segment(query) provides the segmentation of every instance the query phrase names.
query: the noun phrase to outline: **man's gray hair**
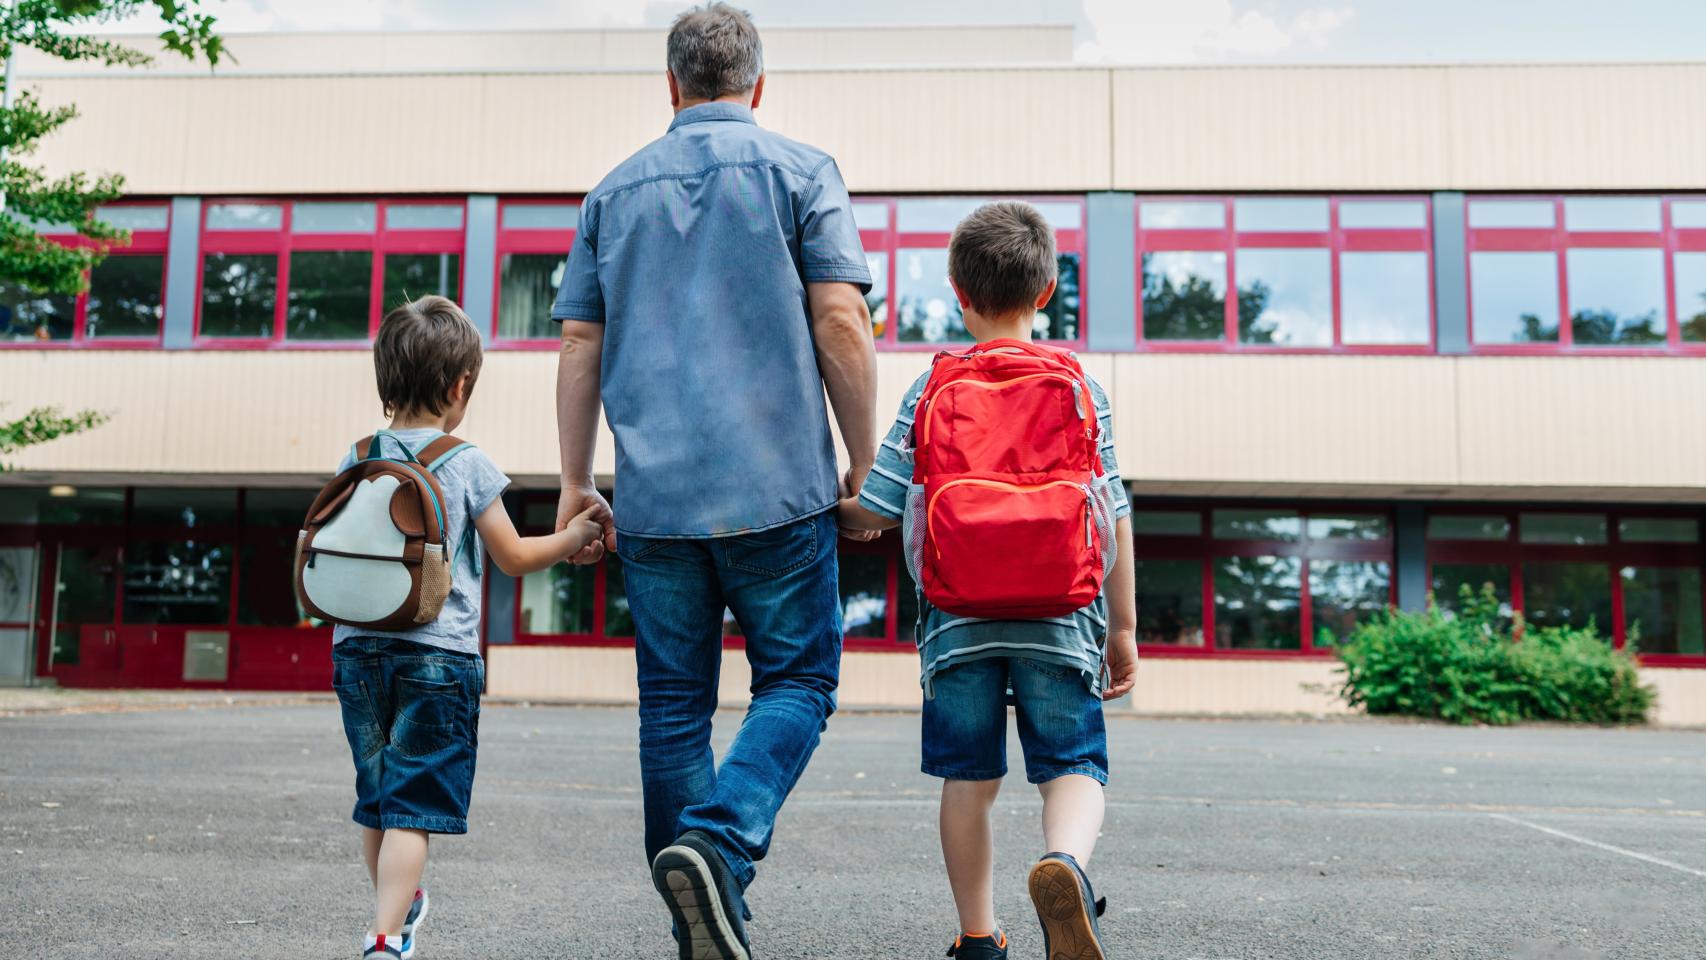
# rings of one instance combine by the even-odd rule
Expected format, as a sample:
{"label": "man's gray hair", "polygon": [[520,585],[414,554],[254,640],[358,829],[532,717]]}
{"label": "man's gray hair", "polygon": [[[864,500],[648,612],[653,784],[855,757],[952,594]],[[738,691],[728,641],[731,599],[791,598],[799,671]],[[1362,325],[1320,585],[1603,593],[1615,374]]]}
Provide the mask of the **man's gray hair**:
{"label": "man's gray hair", "polygon": [[763,55],[760,37],[748,13],[722,2],[712,2],[688,10],[676,18],[668,35],[667,64],[677,82],[680,94],[684,99],[711,100],[752,90],[763,72]]}

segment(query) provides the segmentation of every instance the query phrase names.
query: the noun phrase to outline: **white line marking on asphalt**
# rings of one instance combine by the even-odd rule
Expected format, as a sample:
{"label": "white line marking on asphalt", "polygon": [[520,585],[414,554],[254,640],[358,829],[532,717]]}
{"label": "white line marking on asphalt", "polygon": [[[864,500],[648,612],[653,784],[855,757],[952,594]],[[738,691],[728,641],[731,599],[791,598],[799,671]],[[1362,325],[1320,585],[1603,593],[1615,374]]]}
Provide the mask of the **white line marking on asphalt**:
{"label": "white line marking on asphalt", "polygon": [[1695,869],[1678,863],[1587,838],[1503,814],[1488,814],[1494,819],[1504,821],[1598,849],[1618,854],[1701,878],[1706,878],[1706,871]]}

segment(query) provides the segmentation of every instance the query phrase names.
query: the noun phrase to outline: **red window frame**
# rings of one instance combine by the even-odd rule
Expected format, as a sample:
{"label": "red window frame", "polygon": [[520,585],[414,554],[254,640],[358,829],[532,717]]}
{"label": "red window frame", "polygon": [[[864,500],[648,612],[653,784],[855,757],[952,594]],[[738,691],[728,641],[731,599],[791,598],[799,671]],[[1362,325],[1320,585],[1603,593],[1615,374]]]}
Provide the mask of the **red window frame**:
{"label": "red window frame", "polygon": [[513,254],[546,254],[561,255],[566,261],[579,229],[543,229],[509,228],[504,227],[507,210],[530,206],[575,206],[579,211],[584,197],[576,195],[558,197],[503,198],[498,203],[495,258],[490,267],[493,285],[489,346],[496,349],[556,349],[560,340],[554,337],[538,338],[503,337],[500,333],[502,302],[502,267],[505,256]]}
{"label": "red window frame", "polygon": [[[1140,655],[1157,657],[1243,659],[1332,658],[1336,648],[1316,646],[1310,572],[1311,561],[1362,561],[1387,563],[1390,578],[1388,606],[1396,606],[1398,575],[1395,542],[1396,519],[1389,505],[1347,502],[1298,504],[1235,500],[1198,502],[1132,500],[1133,512],[1197,513],[1200,531],[1194,535],[1134,535],[1134,560],[1201,562],[1203,645],[1139,643]],[[1268,556],[1299,558],[1299,648],[1279,650],[1221,647],[1216,643],[1215,560],[1228,557],[1263,557]],[[1298,540],[1252,540],[1216,538],[1213,533],[1213,513],[1217,510],[1257,510],[1296,513],[1302,529]],[[1315,540],[1308,537],[1308,521],[1313,517],[1334,517],[1347,515],[1380,516],[1386,521],[1387,536],[1378,540]]]}
{"label": "red window frame", "polygon": [[[166,282],[169,271],[169,240],[172,221],[172,206],[168,200],[128,199],[104,206],[108,208],[141,207],[164,209],[167,218],[165,228],[158,230],[133,230],[129,244],[110,247],[108,258],[128,256],[159,256],[162,260],[160,284],[161,304],[158,334],[148,337],[88,336],[87,319],[90,272],[85,273],[85,288],[74,298],[73,329],[72,338],[65,340],[0,341],[0,349],[82,349],[118,350],[159,348],[163,341],[167,293]],[[97,242],[65,229],[42,230],[43,237],[68,248],[96,247]]]}
{"label": "red window frame", "polygon": [[898,256],[902,249],[947,249],[952,231],[901,231],[899,225],[899,205],[911,201],[966,200],[974,202],[1014,199],[1040,203],[1069,203],[1077,206],[1079,212],[1078,229],[1056,229],[1057,251],[1062,254],[1075,254],[1078,259],[1079,304],[1077,337],[1072,339],[1050,339],[1043,342],[1079,350],[1085,347],[1090,319],[1090,299],[1088,295],[1089,260],[1087,246],[1087,200],[1084,194],[1015,196],[995,195],[969,197],[929,196],[852,196],[854,204],[886,204],[888,209],[887,228],[882,230],[862,230],[860,236],[866,255],[875,253],[886,262],[887,320],[884,330],[876,338],[876,349],[906,352],[935,351],[970,346],[973,341],[905,342],[899,340],[898,279]]}
{"label": "red window frame", "polygon": [[[1465,270],[1470,348],[1474,354],[1533,355],[1568,353],[1592,355],[1615,355],[1706,354],[1706,343],[1682,342],[1675,273],[1675,255],[1680,252],[1706,252],[1706,228],[1674,228],[1672,207],[1675,200],[1706,201],[1703,195],[1645,193],[1628,195],[1600,194],[1559,194],[1555,195],[1491,194],[1470,196],[1467,203],[1471,208],[1478,201],[1551,202],[1553,210],[1553,225],[1545,228],[1470,227],[1467,209],[1465,220]],[[1567,250],[1574,248],[1654,249],[1663,257],[1665,343],[1645,346],[1615,345],[1574,345],[1570,310]],[[1559,339],[1553,343],[1477,343],[1475,335],[1473,254],[1477,252],[1549,252],[1555,255],[1557,284]],[[1656,199],[1660,205],[1660,229],[1653,231],[1570,231],[1565,220],[1565,200],[1623,196]]]}
{"label": "red window frame", "polygon": [[[1141,195],[1136,198],[1136,258],[1133,267],[1137,283],[1137,352],[1190,353],[1372,354],[1426,355],[1437,352],[1438,335],[1434,285],[1433,214],[1431,199],[1424,194],[1385,194],[1377,195]],[[1332,312],[1332,342],[1331,346],[1298,347],[1238,342],[1237,250],[1247,248],[1329,250]],[[1425,344],[1344,344],[1342,334],[1341,255],[1347,252],[1420,252],[1427,258],[1428,339]],[[1219,252],[1226,256],[1225,332],[1218,341],[1146,340],[1143,321],[1143,258],[1146,253]],[[1330,211],[1327,231],[1239,231],[1235,218],[1235,202],[1240,199],[1326,199]],[[1404,201],[1421,203],[1426,219],[1423,228],[1341,228],[1340,203],[1364,201]],[[1141,206],[1145,203],[1222,203],[1224,214],[1221,228],[1143,228]]]}
{"label": "red window frame", "polygon": [[[1466,503],[1428,509],[1427,516],[1500,516],[1509,524],[1504,540],[1472,540],[1426,539],[1427,584],[1432,591],[1435,564],[1469,564],[1505,566],[1509,575],[1511,609],[1524,612],[1523,565],[1530,562],[1603,564],[1609,569],[1613,620],[1611,636],[1614,648],[1624,649],[1627,637],[1622,569],[1629,566],[1642,567],[1699,568],[1706,564],[1706,535],[1697,543],[1623,543],[1619,530],[1621,520],[1659,518],[1700,520],[1699,511],[1663,507],[1606,509],[1589,503],[1538,508],[1506,504],[1482,505]],[[1584,545],[1522,543],[1520,521],[1521,514],[1589,514],[1607,517],[1607,543]],[[1639,663],[1657,666],[1706,666],[1706,654],[1638,654]],[[1706,615],[1706,588],[1702,592],[1703,615]]]}
{"label": "red window frame", "polygon": [[[464,265],[457,278],[457,300],[461,299],[462,275],[465,271],[466,198],[462,197],[425,197],[397,199],[364,196],[336,197],[209,197],[202,200],[196,268],[194,327],[194,342],[197,347],[226,350],[364,350],[369,349],[384,312],[384,259],[387,254],[454,254]],[[372,253],[367,338],[340,340],[309,340],[286,338],[289,305],[290,255],[296,251],[348,251]],[[277,257],[277,276],[272,333],[265,337],[203,336],[202,329],[206,257],[215,254],[269,254]],[[296,203],[372,203],[375,207],[375,229],[370,232],[293,233],[293,218]],[[280,226],[276,229],[240,230],[209,230],[208,218],[215,205],[242,204],[281,208]],[[452,206],[462,211],[462,226],[452,229],[397,229],[388,227],[390,210],[413,206]]]}

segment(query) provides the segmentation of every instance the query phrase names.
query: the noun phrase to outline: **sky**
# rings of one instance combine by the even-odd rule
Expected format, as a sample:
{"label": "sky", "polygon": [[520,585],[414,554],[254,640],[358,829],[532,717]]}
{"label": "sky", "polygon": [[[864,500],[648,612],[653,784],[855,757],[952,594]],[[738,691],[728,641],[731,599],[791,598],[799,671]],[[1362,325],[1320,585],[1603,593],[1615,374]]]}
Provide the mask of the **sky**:
{"label": "sky", "polygon": [[[1392,63],[1475,61],[1619,61],[1698,60],[1706,57],[1706,0],[1302,0],[807,0],[737,0],[761,25],[802,26],[988,24],[1073,24],[1077,59],[1091,63],[1264,63],[1287,62]],[[303,0],[203,0],[225,31],[520,29],[665,26],[687,0]],[[156,25],[143,17],[109,25],[106,29],[145,30]]]}

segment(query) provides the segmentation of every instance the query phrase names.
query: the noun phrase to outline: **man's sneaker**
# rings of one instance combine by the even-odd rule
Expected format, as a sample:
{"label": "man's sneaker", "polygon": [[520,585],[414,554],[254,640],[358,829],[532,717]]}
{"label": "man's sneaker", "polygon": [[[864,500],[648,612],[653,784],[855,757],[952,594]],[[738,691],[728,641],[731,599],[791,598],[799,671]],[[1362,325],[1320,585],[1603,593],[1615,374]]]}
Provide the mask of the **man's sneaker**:
{"label": "man's sneaker", "polygon": [[392,937],[385,935],[367,935],[362,960],[409,960],[414,954],[412,939],[408,937]]}
{"label": "man's sneaker", "polygon": [[411,944],[411,950],[416,930],[424,921],[427,915],[430,903],[427,891],[423,887],[417,889],[401,930],[402,939]]}
{"label": "man's sneaker", "polygon": [[751,960],[743,923],[744,907],[732,873],[708,836],[698,831],[689,831],[659,853],[652,864],[653,883],[673,915],[680,960]]}
{"label": "man's sneaker", "polygon": [[1028,888],[1045,935],[1045,955],[1048,960],[1106,960],[1099,934],[1099,918],[1105,910],[1105,900],[1097,900],[1086,875],[1073,857],[1063,853],[1050,853],[1036,863],[1030,871]]}
{"label": "man's sneaker", "polygon": [[962,933],[948,949],[946,955],[960,960],[1007,960],[1007,939],[1003,931],[997,930],[993,935],[969,936]]}

